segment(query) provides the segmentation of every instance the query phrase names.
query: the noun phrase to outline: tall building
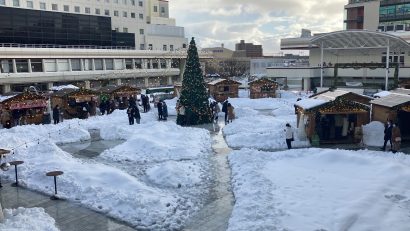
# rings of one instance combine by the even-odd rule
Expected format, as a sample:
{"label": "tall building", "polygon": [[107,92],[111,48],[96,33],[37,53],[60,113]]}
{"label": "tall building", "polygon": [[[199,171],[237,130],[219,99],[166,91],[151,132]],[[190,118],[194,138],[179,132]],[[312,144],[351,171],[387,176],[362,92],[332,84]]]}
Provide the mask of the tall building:
{"label": "tall building", "polygon": [[354,29],[363,29],[376,30],[378,26],[379,22],[379,12],[380,0],[349,0],[349,3],[345,7],[345,19],[344,21],[345,25],[345,29],[349,30]]}
{"label": "tall building", "polygon": [[235,53],[238,54],[242,53],[242,55],[235,55],[234,53],[234,56],[241,56],[245,55],[245,57],[263,57],[263,52],[262,45],[255,45],[252,43],[245,43],[244,39],[243,41],[242,39],[239,44],[238,42],[235,46]]}

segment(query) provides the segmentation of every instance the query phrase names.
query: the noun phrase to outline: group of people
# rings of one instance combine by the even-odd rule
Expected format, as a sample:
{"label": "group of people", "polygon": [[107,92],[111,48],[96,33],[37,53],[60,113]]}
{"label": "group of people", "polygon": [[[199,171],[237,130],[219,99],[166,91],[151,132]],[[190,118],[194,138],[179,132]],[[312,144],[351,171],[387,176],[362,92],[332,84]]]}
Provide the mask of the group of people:
{"label": "group of people", "polygon": [[227,101],[229,100],[225,100],[222,104],[222,112],[226,113],[225,114],[225,122],[226,124],[233,121],[234,118],[235,120],[235,114],[234,107]]}
{"label": "group of people", "polygon": [[158,120],[167,120],[168,114],[168,110],[166,102],[162,100],[161,100],[156,104],[158,111]]}
{"label": "group of people", "polygon": [[139,109],[137,105],[135,104],[131,105],[130,104],[127,110],[127,113],[129,121],[129,125],[133,125],[134,123],[134,119],[137,124],[140,124],[141,117]]}
{"label": "group of people", "polygon": [[384,144],[381,150],[385,151],[388,142],[390,143],[391,149],[392,152],[395,153],[398,151],[399,151],[401,142],[401,133],[398,123],[393,123],[392,121],[388,121],[385,125],[384,134]]}

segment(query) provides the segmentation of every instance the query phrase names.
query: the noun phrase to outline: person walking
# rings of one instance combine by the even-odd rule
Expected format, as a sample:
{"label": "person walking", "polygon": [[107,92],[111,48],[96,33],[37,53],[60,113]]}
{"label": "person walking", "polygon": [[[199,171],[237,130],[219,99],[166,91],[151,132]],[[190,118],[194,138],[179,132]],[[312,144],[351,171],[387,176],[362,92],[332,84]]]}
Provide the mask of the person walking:
{"label": "person walking", "polygon": [[390,145],[391,149],[393,145],[392,142],[392,131],[393,125],[391,121],[388,121],[385,126],[384,133],[384,144],[382,148],[380,149],[384,151],[386,150],[386,146],[388,141],[390,142]]}
{"label": "person walking", "polygon": [[178,124],[181,124],[179,125],[184,126],[186,122],[186,118],[185,113],[186,115],[185,106],[183,106],[183,105],[179,103],[179,100],[177,103],[177,111],[178,115],[179,115],[177,119],[179,119]]}
{"label": "person walking", "polygon": [[162,103],[160,100],[157,104],[158,114],[158,119],[161,120],[163,119],[163,110]]}
{"label": "person walking", "polygon": [[222,112],[226,113],[225,114],[225,123],[229,122],[228,121],[228,102],[229,104],[228,100],[225,100],[222,105]]}
{"label": "person walking", "polygon": [[132,106],[133,110],[133,114],[137,124],[140,124],[141,117],[140,112],[138,106],[134,105],[136,106]]}
{"label": "person walking", "polygon": [[293,131],[290,124],[288,123],[287,122],[286,127],[284,131],[285,131],[286,142],[288,149],[291,149],[292,147],[291,142],[294,141]]}
{"label": "person walking", "polygon": [[213,119],[216,124],[218,121],[218,115],[220,111],[219,103],[215,101],[213,104],[212,110],[213,112]]}
{"label": "person walking", "polygon": [[394,123],[392,129],[391,139],[393,143],[392,150],[393,153],[395,153],[400,150],[401,138],[401,133],[400,129],[398,125],[398,123]]}
{"label": "person walking", "polygon": [[60,114],[60,110],[59,105],[56,105],[53,109],[53,116],[54,124],[58,124],[59,122]]}
{"label": "person walking", "polygon": [[235,116],[234,107],[229,103],[228,103],[227,108],[228,119],[228,123],[233,121],[234,118],[235,120]]}
{"label": "person walking", "polygon": [[162,103],[163,116],[163,120],[167,120],[168,115],[168,111],[166,102],[164,100]]}
{"label": "person walking", "polygon": [[129,121],[129,125],[133,125],[134,123],[134,118],[135,110],[130,106],[129,108],[128,106],[127,113]]}

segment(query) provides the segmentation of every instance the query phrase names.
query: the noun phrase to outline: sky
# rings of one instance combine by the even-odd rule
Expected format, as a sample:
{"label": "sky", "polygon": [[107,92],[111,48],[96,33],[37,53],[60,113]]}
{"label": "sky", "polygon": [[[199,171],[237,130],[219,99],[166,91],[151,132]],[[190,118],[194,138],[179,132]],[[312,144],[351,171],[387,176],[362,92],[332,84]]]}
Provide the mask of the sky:
{"label": "sky", "polygon": [[185,27],[185,34],[187,38],[195,37],[198,47],[204,48],[209,47],[219,47],[223,43],[225,47],[234,50],[235,44],[242,40],[263,45],[264,55],[274,54],[278,54],[280,50],[279,46],[281,38],[299,37],[302,28],[309,29],[314,33],[329,32],[343,29],[343,6],[349,1],[345,0],[231,0],[169,0],[170,8],[170,17],[175,18],[177,25]]}

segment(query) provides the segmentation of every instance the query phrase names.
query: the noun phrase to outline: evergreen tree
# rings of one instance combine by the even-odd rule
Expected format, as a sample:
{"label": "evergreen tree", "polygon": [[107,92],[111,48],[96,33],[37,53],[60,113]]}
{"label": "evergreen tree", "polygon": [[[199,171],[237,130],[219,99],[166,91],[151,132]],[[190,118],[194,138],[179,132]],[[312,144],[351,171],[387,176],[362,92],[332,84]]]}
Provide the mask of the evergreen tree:
{"label": "evergreen tree", "polygon": [[194,38],[192,38],[188,51],[185,69],[183,76],[182,87],[179,104],[185,106],[185,118],[179,114],[177,118],[177,122],[180,126],[184,123],[186,125],[195,125],[207,123],[211,123],[211,112],[209,107],[209,103],[208,99],[209,97],[203,75],[200,65],[198,53]]}

